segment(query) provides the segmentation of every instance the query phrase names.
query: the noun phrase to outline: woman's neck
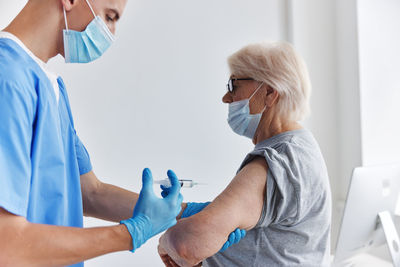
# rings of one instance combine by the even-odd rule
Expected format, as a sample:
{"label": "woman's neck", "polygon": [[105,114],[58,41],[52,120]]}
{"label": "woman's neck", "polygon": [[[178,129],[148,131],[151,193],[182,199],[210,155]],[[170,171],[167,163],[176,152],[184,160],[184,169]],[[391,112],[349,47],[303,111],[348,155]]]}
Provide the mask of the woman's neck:
{"label": "woman's neck", "polygon": [[301,129],[304,127],[296,121],[287,120],[281,116],[277,116],[272,110],[267,112],[269,113],[264,113],[262,117],[259,125],[253,139],[253,144],[257,144],[262,141],[284,132]]}

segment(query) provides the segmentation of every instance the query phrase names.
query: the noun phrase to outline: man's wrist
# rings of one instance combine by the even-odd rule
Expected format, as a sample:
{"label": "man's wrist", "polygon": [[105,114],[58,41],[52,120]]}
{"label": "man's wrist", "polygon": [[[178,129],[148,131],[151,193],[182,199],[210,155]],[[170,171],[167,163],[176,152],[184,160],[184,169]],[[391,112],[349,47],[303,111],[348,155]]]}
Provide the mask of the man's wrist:
{"label": "man's wrist", "polygon": [[122,249],[120,250],[127,250],[131,251],[133,248],[133,242],[132,237],[128,230],[128,229],[124,224],[120,224],[115,227],[115,233],[117,237],[119,243],[122,244]]}
{"label": "man's wrist", "polygon": [[133,217],[129,219],[121,221],[120,223],[125,225],[132,238],[131,240],[132,242],[132,247],[131,252],[134,252],[150,238],[152,237],[152,223],[148,217],[146,215],[142,214],[138,214]]}

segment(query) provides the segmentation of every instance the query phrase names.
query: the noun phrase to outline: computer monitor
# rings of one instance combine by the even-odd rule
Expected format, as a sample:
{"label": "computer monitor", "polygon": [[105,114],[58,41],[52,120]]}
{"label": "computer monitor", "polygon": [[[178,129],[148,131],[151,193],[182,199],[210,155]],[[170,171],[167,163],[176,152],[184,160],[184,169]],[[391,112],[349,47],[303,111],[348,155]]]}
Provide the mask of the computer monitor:
{"label": "computer monitor", "polygon": [[354,169],[348,193],[336,249],[333,266],[352,266],[352,258],[358,254],[387,243],[395,267],[400,266],[400,247],[399,238],[394,224],[392,219],[395,214],[396,207],[399,201],[400,191],[400,164],[392,164],[368,167],[360,167]]}

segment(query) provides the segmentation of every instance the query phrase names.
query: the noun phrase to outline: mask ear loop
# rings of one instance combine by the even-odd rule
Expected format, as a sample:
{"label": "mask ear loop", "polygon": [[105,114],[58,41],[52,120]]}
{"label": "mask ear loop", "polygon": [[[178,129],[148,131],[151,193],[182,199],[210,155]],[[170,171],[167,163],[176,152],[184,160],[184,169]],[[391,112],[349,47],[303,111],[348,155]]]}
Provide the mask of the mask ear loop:
{"label": "mask ear loop", "polygon": [[[114,41],[114,37],[109,28],[104,24],[105,25],[105,29],[104,29],[106,34],[107,34],[110,40]],[[97,17],[93,9],[91,4],[90,4],[89,0],[86,0],[86,2],[88,5],[95,19],[97,18]],[[103,20],[102,20],[103,22],[105,21]]]}
{"label": "mask ear loop", "polygon": [[[66,30],[69,31],[68,23],[67,18],[65,7],[63,5],[63,10],[65,22]],[[95,19],[96,17],[96,15],[91,5],[88,0],[86,0],[87,3],[94,17]]]}
{"label": "mask ear loop", "polygon": [[[269,89],[271,90],[267,90],[267,96],[273,93],[274,91],[274,89]],[[266,105],[261,113],[263,113],[267,108],[267,107]]]}
{"label": "mask ear loop", "polygon": [[264,86],[264,82],[262,82],[257,88],[253,94],[248,98],[250,100],[258,91],[262,86],[263,84]]}
{"label": "mask ear loop", "polygon": [[[262,82],[257,88],[254,93],[250,96],[249,100],[250,102],[250,99],[259,91],[257,90],[261,90],[260,89],[264,84],[264,82]],[[260,114],[264,113],[264,112],[267,108],[265,105],[264,108],[260,113],[262,113]]]}
{"label": "mask ear loop", "polygon": [[86,0],[87,3],[94,17],[95,19],[96,17],[96,15],[90,3],[89,4],[89,0]]}
{"label": "mask ear loop", "polygon": [[63,10],[65,22],[66,31],[69,31],[67,18],[66,13],[65,7],[63,7]]}

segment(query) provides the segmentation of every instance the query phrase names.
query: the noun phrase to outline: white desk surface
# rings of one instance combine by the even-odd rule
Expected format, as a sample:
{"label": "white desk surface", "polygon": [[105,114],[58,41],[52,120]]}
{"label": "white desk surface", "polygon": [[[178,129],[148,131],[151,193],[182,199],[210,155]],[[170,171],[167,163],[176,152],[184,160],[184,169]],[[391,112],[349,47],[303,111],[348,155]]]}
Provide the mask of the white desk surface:
{"label": "white desk surface", "polygon": [[[392,262],[390,262],[372,255],[368,254],[360,254],[353,258],[352,263],[355,264],[350,266],[354,267],[393,267],[393,266]],[[333,260],[333,255],[332,257],[332,262]]]}

